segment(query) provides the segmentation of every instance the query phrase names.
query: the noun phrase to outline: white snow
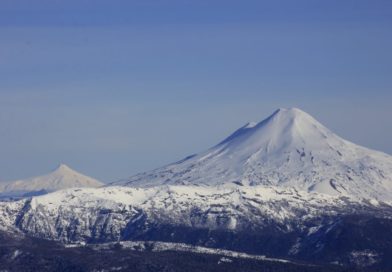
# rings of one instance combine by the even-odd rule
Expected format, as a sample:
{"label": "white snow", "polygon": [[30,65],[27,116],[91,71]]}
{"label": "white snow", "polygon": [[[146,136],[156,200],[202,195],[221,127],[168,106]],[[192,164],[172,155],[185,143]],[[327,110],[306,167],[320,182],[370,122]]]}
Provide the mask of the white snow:
{"label": "white snow", "polygon": [[255,127],[257,124],[257,122],[255,122],[251,121],[253,122],[249,122],[244,126],[243,127],[243,128],[248,129]]}
{"label": "white snow", "polygon": [[351,252],[350,257],[350,261],[358,266],[365,267],[373,265],[381,260],[380,256],[377,252],[370,250],[362,250],[360,251],[355,251]]}
{"label": "white snow", "polygon": [[15,259],[23,253],[19,250],[15,250],[12,255],[11,258],[13,261]]}
{"label": "white snow", "polygon": [[[118,243],[124,248],[139,251],[145,251],[147,246],[149,251],[150,250],[154,252],[171,251],[176,251],[197,253],[206,254],[226,256],[220,259],[221,262],[232,262],[232,260],[226,257],[236,258],[249,259],[268,261],[286,263],[296,263],[291,261],[283,259],[274,258],[270,258],[263,255],[255,255],[234,251],[214,248],[210,248],[190,245],[182,243],[161,242],[139,241],[122,241]],[[88,246],[98,250],[109,248],[115,243],[103,243],[105,244],[93,245]]]}
{"label": "white snow", "polygon": [[27,193],[33,192],[37,192],[41,191],[50,192],[56,191],[61,189],[72,188],[96,187],[100,187],[104,184],[97,180],[77,172],[64,164],[60,164],[58,168],[52,172],[46,175],[20,180],[4,182],[0,182],[0,195],[3,196],[11,195],[20,196]]}
{"label": "white snow", "polygon": [[[70,242],[68,231],[75,229],[80,235],[77,242],[86,241],[94,235],[94,229],[102,229],[101,232],[115,240],[120,239],[121,233],[127,225],[140,220],[145,216],[146,224],[152,223],[169,224],[175,226],[187,226],[197,228],[240,230],[250,225],[254,227],[272,221],[286,225],[288,231],[290,227],[289,220],[303,221],[323,214],[332,214],[336,211],[345,212],[355,209],[355,205],[367,205],[352,199],[324,194],[301,191],[291,188],[281,188],[273,186],[240,186],[230,184],[206,187],[188,185],[184,186],[160,186],[145,188],[140,188],[117,186],[94,188],[81,188],[61,190],[45,195],[34,197],[30,200],[22,200],[14,202],[0,202],[0,226],[10,229],[15,226],[19,216],[18,227],[25,232],[35,235],[65,242]],[[23,217],[22,221],[20,215],[22,211]]]}
{"label": "white snow", "polygon": [[[49,194],[15,202],[0,203],[0,229],[10,229],[16,226],[24,232],[40,237],[62,241],[83,243],[101,234],[110,241],[120,240],[124,230],[135,222],[147,227],[151,224],[158,224],[207,229],[243,230],[251,226],[257,229],[270,222],[277,223],[290,231],[290,222],[300,224],[310,218],[339,213],[348,213],[356,211],[359,205],[371,211],[387,203],[392,203],[392,161],[391,156],[355,145],[335,135],[309,115],[298,109],[280,109],[265,120],[255,125],[245,125],[219,144],[205,152],[182,161],[105,187],[95,188],[75,188],[60,190]],[[9,184],[5,189],[41,190],[54,190],[71,187],[97,187],[99,183],[63,165],[49,175]],[[306,234],[313,235],[318,231],[320,226],[311,226]],[[294,245],[292,253],[299,249]]]}
{"label": "white snow", "polygon": [[270,185],[280,187],[289,187],[312,192],[355,197],[359,199],[365,198],[386,201],[392,200],[392,157],[381,152],[375,151],[356,145],[341,138],[325,127],[308,114],[296,108],[290,109],[279,109],[266,119],[257,124],[248,124],[238,130],[219,144],[206,151],[182,161],[114,183],[114,185],[122,185],[136,187],[149,187],[166,184],[208,186],[214,186],[223,184],[234,183],[253,186],[258,185]]}

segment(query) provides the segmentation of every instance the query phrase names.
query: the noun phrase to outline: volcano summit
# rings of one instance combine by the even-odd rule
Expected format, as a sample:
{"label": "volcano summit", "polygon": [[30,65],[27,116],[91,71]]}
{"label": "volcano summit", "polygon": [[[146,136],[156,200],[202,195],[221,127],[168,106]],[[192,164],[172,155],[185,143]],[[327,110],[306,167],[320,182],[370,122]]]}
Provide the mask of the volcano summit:
{"label": "volcano summit", "polygon": [[336,195],[343,195],[358,198],[365,198],[386,201],[392,200],[392,157],[384,153],[362,147],[343,139],[332,132],[308,114],[297,108],[279,109],[266,119],[258,123],[250,123],[241,128],[217,145],[204,152],[187,158],[179,162],[114,183],[114,185],[123,185],[135,187],[144,187],[160,185],[187,185],[210,186],[232,183],[248,186],[263,185],[294,188],[300,190]]}
{"label": "volcano summit", "polygon": [[[348,266],[375,268],[392,269],[392,156],[356,145],[337,136],[308,114],[298,109],[279,109],[266,119],[258,123],[249,123],[212,148],[173,164],[98,188],[77,188],[61,190],[44,195],[0,204],[0,230],[9,233],[23,233],[36,238],[54,240],[66,244],[81,244],[97,248],[111,248],[113,242],[132,250],[185,251],[199,250],[216,254],[225,250],[260,255],[287,260],[293,260],[313,264]],[[70,173],[66,167],[60,167],[58,173]]]}

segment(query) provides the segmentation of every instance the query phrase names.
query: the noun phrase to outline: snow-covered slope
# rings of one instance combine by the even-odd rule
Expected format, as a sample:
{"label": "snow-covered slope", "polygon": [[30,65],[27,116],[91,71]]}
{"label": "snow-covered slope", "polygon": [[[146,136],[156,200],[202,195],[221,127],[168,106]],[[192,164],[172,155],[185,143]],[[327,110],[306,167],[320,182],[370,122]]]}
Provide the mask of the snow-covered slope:
{"label": "snow-covered slope", "polygon": [[[214,147],[202,153],[148,173],[143,173],[126,180],[100,188],[78,188],[61,190],[44,195],[10,202],[0,202],[0,229],[22,232],[32,236],[70,243],[100,243],[124,241],[158,241],[224,249],[289,258],[318,259],[329,253],[328,261],[337,261],[343,254],[341,241],[345,241],[344,258],[370,252],[382,257],[390,251],[390,237],[392,222],[392,156],[353,144],[335,135],[309,115],[298,109],[280,109],[259,124],[248,124]],[[44,187],[32,186],[27,190],[57,190],[64,186],[82,187],[80,183],[75,185],[78,175],[63,165],[57,171],[45,177]],[[53,188],[54,180],[58,180],[61,186]],[[33,180],[21,184],[41,184]]]}
{"label": "snow-covered slope", "polygon": [[[358,254],[370,254],[380,261],[390,259],[390,251],[392,223],[392,207],[380,202],[358,201],[345,197],[303,192],[294,189],[263,186],[239,186],[231,184],[220,186],[161,186],[146,188],[116,187],[65,189],[45,195],[12,202],[0,202],[0,229],[9,232],[15,231],[36,237],[60,241],[66,244],[100,244],[110,242],[114,243],[111,247],[123,246],[128,244],[141,251],[145,245],[147,250],[153,250],[161,245],[172,250],[180,251],[188,248],[194,250],[206,247],[208,252],[216,252],[222,249],[279,258],[318,261],[339,262]],[[182,247],[178,248],[173,243],[181,243]],[[130,243],[120,241],[136,241]]]}
{"label": "snow-covered slope", "polygon": [[72,188],[77,187],[98,187],[104,184],[97,180],[77,172],[66,165],[61,163],[58,168],[49,174],[28,179],[5,182],[0,182],[0,196],[24,196],[39,194],[56,191],[62,189]]}
{"label": "snow-covered slope", "polygon": [[179,162],[152,171],[139,174],[128,179],[113,183],[113,185],[121,185],[137,187],[145,187],[169,184],[174,185],[187,185],[212,186],[221,184],[234,183],[241,185],[268,185],[293,188],[310,192],[316,192],[334,195],[346,195],[352,197],[374,199],[385,201],[392,200],[392,156],[356,145],[339,137],[321,124],[308,114],[296,108],[289,109],[279,109],[266,119],[258,123],[249,123],[235,132],[222,142],[210,149],[197,155],[191,156]]}
{"label": "snow-covered slope", "polygon": [[[272,228],[284,232],[288,232],[309,227],[307,221],[336,214],[340,215],[379,209],[386,204],[375,202],[361,202],[345,197],[332,196],[324,194],[303,192],[290,188],[282,188],[262,186],[242,186],[230,185],[202,187],[201,186],[159,186],[147,188],[137,188],[116,186],[99,188],[83,188],[62,190],[52,193],[16,202],[0,203],[0,225],[7,228],[16,227],[34,236],[68,242],[104,242],[133,239],[148,232],[157,237],[163,235],[165,227],[178,228],[231,231],[260,231],[264,229]],[[319,227],[317,222],[313,227]]]}

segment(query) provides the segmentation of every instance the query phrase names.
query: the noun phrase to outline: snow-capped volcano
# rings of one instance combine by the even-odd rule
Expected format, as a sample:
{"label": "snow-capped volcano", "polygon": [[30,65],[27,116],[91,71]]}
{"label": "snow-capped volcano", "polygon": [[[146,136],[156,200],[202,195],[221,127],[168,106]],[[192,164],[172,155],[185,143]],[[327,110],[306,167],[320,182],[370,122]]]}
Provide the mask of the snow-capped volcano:
{"label": "snow-capped volcano", "polygon": [[300,190],[338,195],[348,195],[353,197],[383,200],[392,200],[392,157],[381,152],[371,150],[354,144],[339,137],[302,110],[292,108],[290,109],[279,109],[266,119],[258,123],[249,123],[235,132],[219,144],[200,154],[188,157],[181,161],[150,172],[140,174],[113,184],[140,187],[146,187],[167,184],[174,185],[197,185],[212,186],[233,183],[240,185],[266,185],[290,187]]}
{"label": "snow-capped volcano", "polygon": [[[261,123],[248,123],[217,145],[202,153],[153,171],[140,174],[129,179],[98,188],[68,189],[16,201],[0,202],[0,231],[21,232],[35,237],[56,240],[66,243],[100,243],[126,241],[168,242],[223,249],[301,260],[311,260],[350,264],[361,262],[361,256],[370,257],[363,264],[386,262],[389,268],[392,222],[392,156],[356,145],[337,136],[305,112],[297,109],[279,109]],[[82,179],[79,174],[63,165],[49,175],[27,181],[10,183],[7,189],[21,188],[31,190],[55,190],[67,187],[81,187],[87,184],[91,187],[99,184]]]}
{"label": "snow-capped volcano", "polygon": [[0,182],[0,196],[17,196],[41,194],[56,191],[62,189],[72,188],[79,187],[98,187],[104,185],[100,181],[77,172],[64,164],[60,164],[57,169],[50,173],[45,175],[26,179],[6,182]]}

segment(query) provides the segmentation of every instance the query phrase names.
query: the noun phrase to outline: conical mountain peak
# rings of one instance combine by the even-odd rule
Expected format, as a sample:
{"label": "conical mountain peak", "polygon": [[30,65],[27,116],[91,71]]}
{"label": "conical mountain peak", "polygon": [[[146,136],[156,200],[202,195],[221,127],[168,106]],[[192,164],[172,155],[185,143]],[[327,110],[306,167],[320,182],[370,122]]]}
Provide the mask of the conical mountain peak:
{"label": "conical mountain peak", "polygon": [[60,163],[56,169],[54,170],[56,171],[67,172],[69,171],[76,172],[67,165],[63,163]]}
{"label": "conical mountain peak", "polygon": [[268,124],[272,122],[277,124],[281,126],[305,124],[310,124],[323,127],[318,121],[309,114],[302,110],[297,108],[280,108],[267,118],[259,123],[258,126],[260,127],[264,125]]}
{"label": "conical mountain peak", "polygon": [[11,181],[0,185],[0,195],[17,196],[27,195],[31,193],[41,192],[50,192],[62,189],[72,188],[79,187],[98,187],[104,185],[99,181],[90,177],[82,174],[72,169],[67,165],[62,163],[53,171],[48,174],[44,175],[21,180]]}
{"label": "conical mountain peak", "polygon": [[297,108],[280,108],[264,120],[256,124],[247,124],[239,129],[219,144],[197,155],[188,157],[181,161],[155,170],[131,177],[127,180],[116,183],[132,186],[153,186],[163,184],[188,184],[208,186],[228,184],[280,186],[321,193],[349,195],[366,198],[387,199],[392,199],[392,157],[354,144],[339,137],[307,113]]}
{"label": "conical mountain peak", "polygon": [[292,108],[280,108],[275,111],[275,113],[285,114],[290,115],[310,115],[304,111],[300,109],[295,107],[290,107]]}
{"label": "conical mountain peak", "polygon": [[262,149],[269,153],[275,150],[283,150],[290,146],[294,149],[302,149],[308,147],[308,149],[318,149],[328,145],[329,137],[339,141],[339,137],[335,135],[310,115],[303,111],[297,108],[290,108],[288,109],[282,108],[277,110],[270,116],[255,125],[249,126],[245,126],[236,131],[218,145],[235,150],[237,154],[243,150],[248,150],[247,152],[257,151]]}

